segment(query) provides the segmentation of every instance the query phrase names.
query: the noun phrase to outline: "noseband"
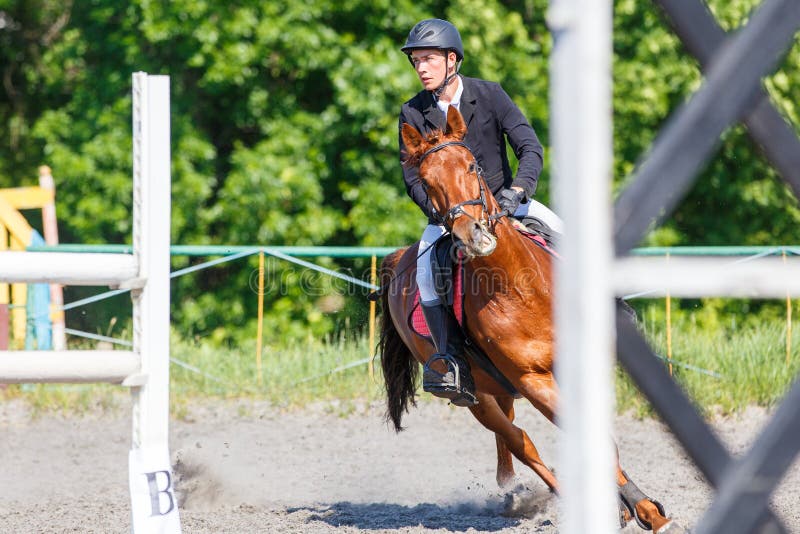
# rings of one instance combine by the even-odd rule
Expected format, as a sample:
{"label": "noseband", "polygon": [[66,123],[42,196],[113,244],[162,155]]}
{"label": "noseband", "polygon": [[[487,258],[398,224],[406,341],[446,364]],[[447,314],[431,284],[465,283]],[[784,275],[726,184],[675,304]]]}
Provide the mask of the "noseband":
{"label": "noseband", "polygon": [[[463,210],[464,206],[476,205],[480,205],[482,209],[480,222],[484,224],[495,220],[505,216],[504,211],[490,216],[486,196],[486,190],[485,181],[483,178],[483,172],[470,148],[464,143],[460,141],[449,141],[436,145],[425,152],[420,156],[419,165],[431,154],[439,151],[451,146],[459,146],[465,148],[473,158],[473,162],[470,166],[470,172],[475,174],[479,187],[479,198],[465,201],[457,204],[448,210],[444,216],[439,219],[444,223],[450,222],[450,227],[455,220],[463,214],[474,220],[476,220]],[[438,214],[434,209],[434,214],[439,218]]]}

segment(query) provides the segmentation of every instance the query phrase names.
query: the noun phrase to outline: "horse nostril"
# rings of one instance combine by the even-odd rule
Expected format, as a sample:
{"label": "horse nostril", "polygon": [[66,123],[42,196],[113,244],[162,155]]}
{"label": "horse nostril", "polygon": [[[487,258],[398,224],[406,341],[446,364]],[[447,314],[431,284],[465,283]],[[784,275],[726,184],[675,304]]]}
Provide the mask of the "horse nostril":
{"label": "horse nostril", "polygon": [[474,239],[478,241],[482,239],[485,233],[482,225],[476,221],[472,221],[472,235]]}

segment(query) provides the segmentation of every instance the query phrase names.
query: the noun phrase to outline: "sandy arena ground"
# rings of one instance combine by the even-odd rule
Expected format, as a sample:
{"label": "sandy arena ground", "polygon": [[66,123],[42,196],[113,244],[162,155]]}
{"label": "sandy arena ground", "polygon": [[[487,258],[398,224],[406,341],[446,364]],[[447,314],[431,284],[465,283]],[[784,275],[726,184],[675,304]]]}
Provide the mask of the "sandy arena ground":
{"label": "sandy arena ground", "polygon": [[[288,532],[295,533],[418,533],[489,532],[494,534],[557,533],[559,521],[558,501],[531,472],[517,464],[520,480],[528,489],[510,500],[494,483],[494,436],[478,426],[467,411],[436,401],[425,401],[406,418],[407,430],[397,436],[382,420],[383,406],[321,405],[298,412],[286,412],[258,403],[216,403],[195,408],[186,420],[171,422],[171,450],[181,506],[183,532],[198,533]],[[128,410],[96,417],[31,416],[25,405],[14,400],[0,407],[0,533],[56,532],[130,533],[130,507],[127,486],[127,458],[131,434]],[[623,416],[615,421],[623,466],[643,490],[663,503],[669,514],[686,527],[695,524],[709,503],[712,492],[660,422]],[[754,408],[739,416],[714,422],[722,438],[736,455],[744,452],[769,414]],[[526,403],[517,401],[518,423],[527,430],[548,465],[556,464],[558,431]],[[772,501],[790,532],[800,532],[800,466],[796,461]],[[623,529],[625,533],[644,532],[632,524]]]}

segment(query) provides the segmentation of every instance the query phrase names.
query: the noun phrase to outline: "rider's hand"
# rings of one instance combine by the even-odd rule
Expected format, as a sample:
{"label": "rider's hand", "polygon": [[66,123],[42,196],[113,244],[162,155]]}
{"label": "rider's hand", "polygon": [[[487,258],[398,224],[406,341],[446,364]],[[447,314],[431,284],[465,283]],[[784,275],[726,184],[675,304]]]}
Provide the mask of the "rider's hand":
{"label": "rider's hand", "polygon": [[516,211],[525,196],[524,190],[513,188],[502,189],[497,198],[498,202],[502,211],[505,211],[507,215],[512,216]]}

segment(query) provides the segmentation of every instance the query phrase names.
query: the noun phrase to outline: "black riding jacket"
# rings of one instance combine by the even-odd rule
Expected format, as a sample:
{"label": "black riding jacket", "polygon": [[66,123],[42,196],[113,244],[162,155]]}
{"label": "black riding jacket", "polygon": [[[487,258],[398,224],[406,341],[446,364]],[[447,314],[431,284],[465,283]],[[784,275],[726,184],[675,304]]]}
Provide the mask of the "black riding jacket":
{"label": "black riding jacket", "polygon": [[[483,171],[489,188],[495,196],[504,188],[515,186],[521,187],[529,198],[534,195],[543,164],[543,148],[534,130],[520,110],[498,83],[461,76],[463,87],[459,108],[468,129],[464,141],[470,148]],[[399,128],[404,122],[409,124],[425,135],[436,129],[444,130],[446,123],[446,118],[429,91],[423,90],[402,106],[399,118]],[[416,167],[402,166],[407,192],[433,224],[437,222],[432,216],[432,206],[424,190]],[[506,138],[519,162],[517,176],[513,178],[506,151]],[[404,144],[400,135],[400,158],[402,163],[406,156]]]}

